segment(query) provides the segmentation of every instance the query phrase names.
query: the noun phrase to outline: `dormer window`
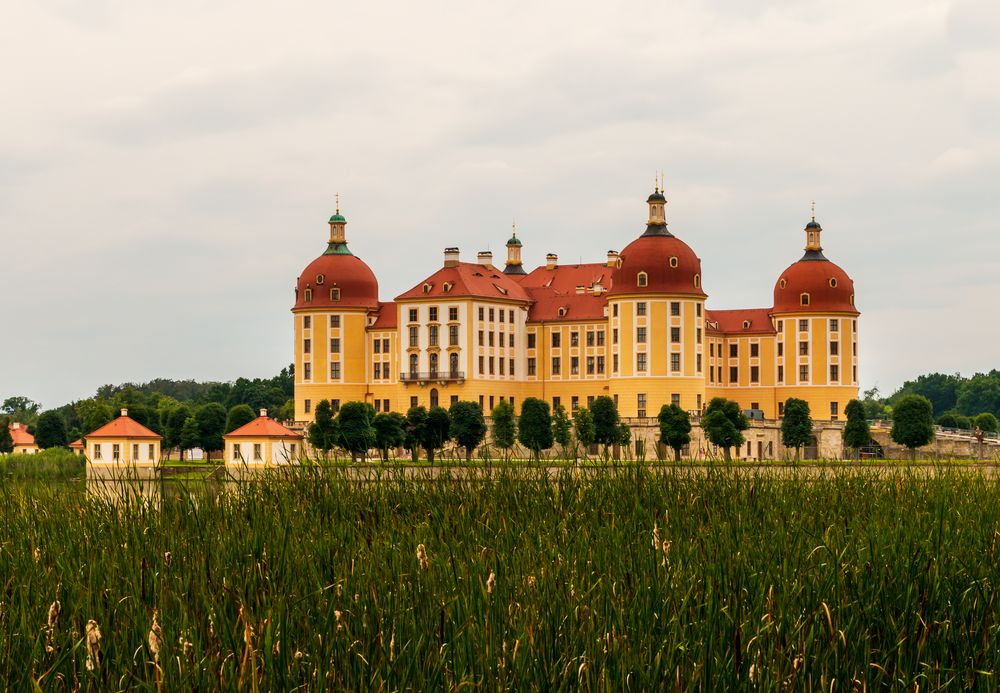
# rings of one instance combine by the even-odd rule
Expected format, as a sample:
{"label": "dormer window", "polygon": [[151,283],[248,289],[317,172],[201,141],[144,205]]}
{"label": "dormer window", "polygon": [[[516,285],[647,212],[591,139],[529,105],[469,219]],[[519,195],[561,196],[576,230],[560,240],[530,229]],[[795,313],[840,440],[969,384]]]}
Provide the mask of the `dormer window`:
{"label": "dormer window", "polygon": [[432,286],[430,283],[424,283],[422,289],[424,294],[430,293]]}
{"label": "dormer window", "polygon": [[558,312],[559,317],[565,317],[567,313],[567,308],[565,307],[560,307],[557,312]]}
{"label": "dormer window", "polygon": [[810,293],[801,293],[800,296],[800,306],[810,306]]}
{"label": "dormer window", "polygon": [[494,284],[494,288],[499,292],[504,295],[507,295],[508,293],[507,289],[498,285]]}
{"label": "dormer window", "polygon": [[442,287],[444,292],[446,293],[450,292],[453,286],[453,284],[449,282],[444,282]]}
{"label": "dormer window", "polygon": [[317,285],[319,285],[323,284],[325,280],[325,276],[323,274],[319,274],[318,276],[317,274],[316,281]]}
{"label": "dormer window", "polygon": [[672,256],[669,260],[669,266],[672,268],[677,268],[679,263],[678,259],[676,256]]}
{"label": "dormer window", "polygon": [[837,279],[835,278],[830,278],[829,283],[830,287],[832,288],[836,288],[838,284]]}
{"label": "dormer window", "polygon": [[341,292],[339,288],[331,288],[329,293],[331,301],[339,301],[341,297]]}
{"label": "dormer window", "polygon": [[648,278],[647,273],[643,272],[639,272],[637,276],[637,286],[642,287],[646,287],[648,283]]}
{"label": "dormer window", "polygon": [[749,320],[744,320],[743,323],[743,329],[746,330],[750,329],[751,323]]}
{"label": "dormer window", "polygon": [[785,279],[783,277],[779,282],[779,286],[782,290],[783,289],[785,288],[787,283]]}
{"label": "dormer window", "polygon": [[312,301],[312,289],[307,288],[304,292],[304,299],[307,303]]}
{"label": "dormer window", "polygon": [[694,284],[695,288],[700,288],[700,274],[695,274],[694,277]]}
{"label": "dormer window", "polygon": [[853,293],[852,293],[850,297],[850,302],[851,306],[854,306],[855,304],[855,297]]}

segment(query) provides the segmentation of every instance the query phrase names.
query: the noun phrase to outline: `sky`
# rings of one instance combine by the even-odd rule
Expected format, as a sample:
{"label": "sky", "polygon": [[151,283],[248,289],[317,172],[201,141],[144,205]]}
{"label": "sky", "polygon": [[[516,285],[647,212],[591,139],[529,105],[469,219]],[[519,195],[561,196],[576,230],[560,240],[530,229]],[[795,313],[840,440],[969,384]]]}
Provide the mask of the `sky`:
{"label": "sky", "polygon": [[51,407],[91,395],[102,384],[157,378],[213,380],[271,376],[292,360],[291,308],[296,277],[325,247],[337,191],[352,251],[372,266],[388,301],[440,267],[443,247],[457,245],[466,261],[487,248],[500,260],[514,219],[529,269],[555,251],[562,262],[599,261],[643,232],[655,170],[665,172],[669,227],[701,256],[709,308],[768,307],[780,272],[801,256],[811,201],[815,200],[826,255],[853,276],[860,311],[860,386],[888,392],[925,371],[975,373],[1000,366],[1000,240],[1000,3],[984,0],[835,0],[599,2],[427,2],[36,0],[3,4],[0,21],[0,291],[6,308],[0,332],[0,398],[22,394]]}

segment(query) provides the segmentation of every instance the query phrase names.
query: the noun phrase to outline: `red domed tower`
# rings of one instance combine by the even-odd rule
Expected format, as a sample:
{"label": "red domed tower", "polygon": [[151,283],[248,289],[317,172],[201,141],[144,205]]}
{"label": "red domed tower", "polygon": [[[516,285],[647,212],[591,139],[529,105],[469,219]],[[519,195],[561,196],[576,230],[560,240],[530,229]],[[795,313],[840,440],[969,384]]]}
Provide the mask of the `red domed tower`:
{"label": "red domed tower", "polygon": [[345,232],[346,218],[340,213],[338,196],[336,212],[329,220],[330,236],[326,251],[309,264],[298,278],[295,291],[294,318],[295,350],[295,421],[312,421],[314,406],[322,399],[344,401],[365,399],[366,366],[365,349],[369,314],[377,312],[379,308],[377,279],[369,266],[348,249]]}
{"label": "red domed tower", "polygon": [[703,345],[705,293],[702,287],[700,260],[691,248],[668,230],[665,215],[666,200],[659,181],[647,201],[649,210],[646,231],[621,251],[608,294],[608,318],[612,333],[611,347],[610,392],[618,397],[620,410],[624,416],[655,416],[662,405],[677,401],[683,409],[701,410],[705,392]]}
{"label": "red domed tower", "polygon": [[857,397],[858,390],[857,367],[857,318],[859,314],[855,306],[854,283],[845,271],[825,257],[821,243],[822,228],[813,215],[812,219],[805,227],[806,243],[804,256],[782,272],[774,288],[774,305],[772,313],[778,335],[777,401],[782,402],[790,396],[808,400],[813,419],[842,419],[847,402]]}

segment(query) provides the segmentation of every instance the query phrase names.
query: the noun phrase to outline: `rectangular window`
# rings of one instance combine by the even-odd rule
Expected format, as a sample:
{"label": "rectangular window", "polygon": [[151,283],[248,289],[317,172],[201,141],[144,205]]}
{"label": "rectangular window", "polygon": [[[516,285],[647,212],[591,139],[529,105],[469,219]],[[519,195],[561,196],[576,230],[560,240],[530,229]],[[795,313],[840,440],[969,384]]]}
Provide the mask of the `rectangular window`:
{"label": "rectangular window", "polygon": [[485,320],[484,319],[484,308],[479,306],[478,311],[478,319],[481,321]]}
{"label": "rectangular window", "polygon": [[839,342],[833,340],[830,344],[830,355],[839,355]]}
{"label": "rectangular window", "polygon": [[311,340],[306,338],[303,342],[303,353],[307,354],[311,353]]}
{"label": "rectangular window", "polygon": [[852,383],[856,383],[857,381],[857,366],[853,366],[852,369],[852,373],[853,377],[852,379]]}
{"label": "rectangular window", "polygon": [[409,309],[408,314],[409,322],[418,322],[418,309]]}
{"label": "rectangular window", "polygon": [[646,327],[638,327],[636,333],[636,339],[637,343],[646,343]]}
{"label": "rectangular window", "polygon": [[808,341],[799,341],[799,355],[808,355],[809,351],[809,345]]}
{"label": "rectangular window", "polygon": [[490,347],[496,346],[495,345],[495,334],[493,331],[489,331],[491,332],[488,332],[488,343]]}
{"label": "rectangular window", "polygon": [[671,396],[671,404],[675,406],[680,406],[680,394],[678,393],[672,393]]}
{"label": "rectangular window", "polygon": [[112,447],[112,460],[120,460],[120,444],[115,443]]}
{"label": "rectangular window", "polygon": [[510,308],[508,312],[509,321],[512,325],[514,322],[514,310]]}
{"label": "rectangular window", "polygon": [[779,384],[784,382],[784,369],[783,365],[778,365],[777,370],[777,380]]}
{"label": "rectangular window", "polygon": [[597,373],[602,375],[605,371],[605,356],[597,356]]}
{"label": "rectangular window", "polygon": [[155,461],[155,445],[153,444],[149,444],[148,447],[148,459],[151,461]]}
{"label": "rectangular window", "polygon": [[602,330],[600,330],[596,333],[597,343],[598,346],[604,346],[605,342],[605,332]]}
{"label": "rectangular window", "polygon": [[505,311],[501,309],[500,311],[499,309],[499,322],[504,324],[505,320]]}
{"label": "rectangular window", "polygon": [[702,373],[702,354],[698,353],[697,355],[696,353],[696,372],[700,373],[701,371]]}
{"label": "rectangular window", "polygon": [[536,348],[536,333],[531,333],[527,335],[527,348],[532,349]]}
{"label": "rectangular window", "polygon": [[671,372],[679,372],[681,369],[681,355],[678,353],[671,353],[670,356]]}
{"label": "rectangular window", "polygon": [[459,401],[458,396],[459,395],[451,395],[450,398],[450,405],[453,405]]}
{"label": "rectangular window", "polygon": [[730,383],[738,383],[738,367],[730,367]]}
{"label": "rectangular window", "polygon": [[617,353],[613,354],[613,372],[616,373],[619,371],[619,356]]}
{"label": "rectangular window", "polygon": [[330,352],[335,354],[340,352],[340,338],[331,338],[330,343]]}
{"label": "rectangular window", "polygon": [[782,333],[784,333],[785,324],[785,320],[778,320],[777,323],[776,328],[777,332]]}
{"label": "rectangular window", "polygon": [[491,356],[488,359],[488,371],[490,375],[495,374],[495,358]]}
{"label": "rectangular window", "polygon": [[808,331],[809,327],[809,323],[808,319],[799,319],[799,331]]}
{"label": "rectangular window", "polygon": [[[839,331],[839,319],[829,319],[829,332],[835,332]],[[834,404],[836,403],[831,403]]]}
{"label": "rectangular window", "polygon": [[374,363],[373,376],[374,379],[377,380],[381,379],[381,368],[382,364],[379,362]]}
{"label": "rectangular window", "polygon": [[241,444],[235,443],[233,446],[233,457],[234,461],[238,461],[242,459]]}
{"label": "rectangular window", "polygon": [[435,347],[439,345],[439,327],[436,325],[432,325],[428,327],[429,333],[429,346]]}
{"label": "rectangular window", "polygon": [[429,308],[429,322],[438,322],[438,309],[435,305]]}
{"label": "rectangular window", "polygon": [[637,416],[643,419],[646,415],[646,393],[637,393]]}
{"label": "rectangular window", "polygon": [[508,336],[508,347],[513,348],[514,346],[514,335],[515,334],[511,333]]}
{"label": "rectangular window", "polygon": [[330,315],[330,327],[336,329],[340,329],[340,315]]}
{"label": "rectangular window", "polygon": [[571,375],[575,375],[579,374],[579,357],[573,356],[571,359]]}
{"label": "rectangular window", "polygon": [[390,410],[390,400],[387,398],[383,400],[383,411],[385,412],[389,412]]}
{"label": "rectangular window", "polygon": [[595,398],[593,395],[587,397],[587,406],[590,407],[592,406]]}
{"label": "rectangular window", "polygon": [[784,415],[784,402],[780,401],[778,403],[778,415],[779,417]]}
{"label": "rectangular window", "polygon": [[571,411],[575,413],[579,408],[579,396],[571,396]]}
{"label": "rectangular window", "polygon": [[381,411],[381,400],[375,398],[374,402],[374,406],[376,413],[382,412]]}
{"label": "rectangular window", "polygon": [[511,377],[515,375],[515,359],[511,358],[510,360],[509,358],[509,364],[508,373]]}
{"label": "rectangular window", "polygon": [[587,374],[592,376],[595,372],[595,358],[592,356],[587,356]]}
{"label": "rectangular window", "polygon": [[308,381],[312,379],[311,367],[311,363],[307,362],[304,364],[303,373],[304,379]]}
{"label": "rectangular window", "polygon": [[698,303],[696,305],[696,316],[700,318],[702,315],[702,304]]}
{"label": "rectangular window", "polygon": [[561,398],[557,396],[553,396],[553,402],[552,406],[553,410],[559,406],[561,402]]}
{"label": "rectangular window", "polygon": [[613,339],[612,343],[614,344],[618,344],[618,328],[614,328],[613,331]]}
{"label": "rectangular window", "polygon": [[558,331],[551,334],[551,344],[553,348],[559,348],[561,345],[561,335]]}
{"label": "rectangular window", "polygon": [[801,365],[799,368],[799,380],[802,382],[808,382],[809,378],[809,374],[808,365]]}
{"label": "rectangular window", "polygon": [[140,456],[139,451],[140,449],[138,444],[132,444],[132,461],[134,462],[138,461]]}
{"label": "rectangular window", "polygon": [[717,373],[716,380],[719,384],[723,384],[723,379],[722,375],[723,371],[721,366],[717,366]]}
{"label": "rectangular window", "polygon": [[701,345],[702,341],[702,328],[698,327],[700,328],[696,328],[696,343]]}
{"label": "rectangular window", "polygon": [[833,383],[839,381],[839,365],[830,365],[830,379]]}
{"label": "rectangular window", "polygon": [[636,370],[639,372],[645,372],[647,368],[647,353],[641,352],[637,354]]}
{"label": "rectangular window", "polygon": [[838,418],[839,410],[839,404],[835,401],[830,401],[830,411],[831,419],[835,420]]}
{"label": "rectangular window", "polygon": [[738,357],[738,344],[734,343],[730,345],[729,355],[732,359]]}
{"label": "rectangular window", "polygon": [[[381,340],[377,339],[376,338],[373,342],[373,353],[377,354],[381,352]],[[332,345],[332,341],[331,339],[331,343]]]}
{"label": "rectangular window", "polygon": [[853,356],[857,357],[857,343],[855,342],[853,343],[852,344],[852,348]]}
{"label": "rectangular window", "polygon": [[670,327],[671,341],[673,343],[680,343],[680,334],[681,332],[680,327]]}
{"label": "rectangular window", "polygon": [[340,362],[334,362],[330,363],[331,371],[331,379],[336,380],[340,379],[341,375],[341,366]]}
{"label": "rectangular window", "polygon": [[527,374],[530,376],[536,376],[536,359],[533,357],[529,357],[527,360]]}
{"label": "rectangular window", "polygon": [[306,329],[310,329],[311,327],[311,316],[304,316],[303,319],[303,328]]}
{"label": "rectangular window", "polygon": [[710,342],[710,356],[713,357],[715,356],[715,344],[714,342]]}
{"label": "rectangular window", "polygon": [[481,355],[478,358],[478,371],[480,375],[484,374],[484,369],[485,357]]}
{"label": "rectangular window", "polygon": [[592,331],[586,331],[586,346],[590,347],[594,346],[595,340],[595,333]]}
{"label": "rectangular window", "polygon": [[777,346],[777,356],[782,357],[783,355],[783,343],[782,341],[778,341]]}
{"label": "rectangular window", "polygon": [[646,308],[647,304],[644,302],[640,302],[636,304],[636,316],[646,316]]}
{"label": "rectangular window", "polygon": [[552,375],[560,375],[561,369],[561,361],[560,357],[552,357]]}
{"label": "rectangular window", "polygon": [[501,375],[505,375],[505,359],[499,357],[498,362],[499,374]]}
{"label": "rectangular window", "polygon": [[495,320],[495,309],[493,308],[489,308],[489,321],[492,321],[491,322]]}
{"label": "rectangular window", "polygon": [[573,330],[570,334],[570,346],[575,347],[579,346],[579,333]]}
{"label": "rectangular window", "polygon": [[750,366],[750,379],[751,383],[755,384],[759,383],[759,366]]}
{"label": "rectangular window", "polygon": [[449,325],[449,346],[457,346],[459,338],[459,331],[457,325]]}
{"label": "rectangular window", "polygon": [[304,412],[307,414],[311,413],[311,401],[310,399],[306,399],[305,401],[304,399]]}
{"label": "rectangular window", "polygon": [[755,358],[759,357],[759,343],[750,343],[750,357]]}
{"label": "rectangular window", "polygon": [[417,347],[419,344],[419,329],[416,325],[409,328],[409,347]]}
{"label": "rectangular window", "polygon": [[449,307],[449,321],[458,321],[458,307],[451,306],[453,307]]}
{"label": "rectangular window", "polygon": [[617,303],[613,305],[613,317],[618,317],[619,313],[619,307]]}
{"label": "rectangular window", "polygon": [[410,399],[410,408],[418,406],[418,397],[416,396],[411,396]]}
{"label": "rectangular window", "polygon": [[671,316],[680,316],[681,313],[680,308],[680,302],[670,302],[670,312]]}
{"label": "rectangular window", "polygon": [[478,345],[483,347],[484,343],[484,331],[479,329],[478,334]]}
{"label": "rectangular window", "polygon": [[383,352],[388,354],[389,352],[389,340],[390,339],[386,338],[382,340],[383,350]]}

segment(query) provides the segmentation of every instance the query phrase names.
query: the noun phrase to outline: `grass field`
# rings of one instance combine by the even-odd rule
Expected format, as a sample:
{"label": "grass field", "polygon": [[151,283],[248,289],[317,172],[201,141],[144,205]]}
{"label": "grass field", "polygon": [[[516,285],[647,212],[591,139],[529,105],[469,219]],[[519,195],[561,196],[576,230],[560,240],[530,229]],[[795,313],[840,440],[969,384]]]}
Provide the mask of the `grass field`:
{"label": "grass field", "polygon": [[216,494],[200,485],[170,486],[159,501],[108,502],[69,482],[0,481],[4,520],[0,525],[0,676],[10,689],[277,690],[449,688],[653,690],[739,688],[819,690],[885,687],[931,690],[941,687],[996,688],[999,663],[996,553],[1000,527],[1000,493],[993,482],[974,472],[939,469],[933,477],[911,470],[810,474],[729,470],[655,475],[627,465],[616,470],[565,470],[555,484],[542,471],[520,466],[476,471],[471,479],[401,480],[388,471],[373,483],[351,483],[338,471],[241,483]]}

